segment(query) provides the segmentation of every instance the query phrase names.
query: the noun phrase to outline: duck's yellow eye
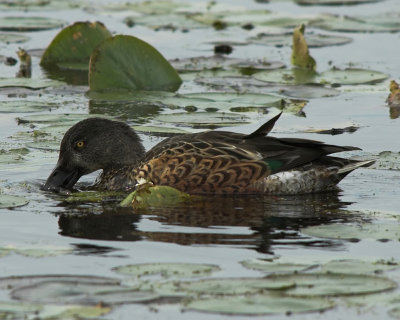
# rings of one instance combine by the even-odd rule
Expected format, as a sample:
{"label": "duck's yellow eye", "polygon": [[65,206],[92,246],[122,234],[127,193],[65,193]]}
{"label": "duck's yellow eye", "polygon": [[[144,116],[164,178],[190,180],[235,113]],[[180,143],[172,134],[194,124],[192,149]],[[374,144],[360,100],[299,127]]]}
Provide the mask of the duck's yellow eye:
{"label": "duck's yellow eye", "polygon": [[76,147],[81,148],[84,146],[84,141],[79,141],[76,143]]}

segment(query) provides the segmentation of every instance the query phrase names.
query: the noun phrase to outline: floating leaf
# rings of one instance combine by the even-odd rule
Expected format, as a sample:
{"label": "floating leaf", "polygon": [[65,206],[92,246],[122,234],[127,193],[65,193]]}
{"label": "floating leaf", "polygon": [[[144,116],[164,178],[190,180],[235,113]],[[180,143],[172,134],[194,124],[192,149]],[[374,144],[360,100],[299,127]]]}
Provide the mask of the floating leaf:
{"label": "floating leaf", "polygon": [[386,291],[397,287],[397,284],[392,280],[387,278],[364,275],[358,275],[338,273],[332,274],[328,273],[314,274],[308,274],[300,273],[302,274],[282,275],[269,275],[267,278],[279,281],[285,280],[294,282],[295,286],[286,291],[286,294],[292,296],[344,296],[362,294],[366,294]]}
{"label": "floating leaf", "polygon": [[81,191],[79,192],[75,192],[63,200],[64,201],[68,203],[100,203],[105,201],[114,200],[120,198],[125,195],[125,193],[112,191],[103,191],[105,192],[97,191]]}
{"label": "floating leaf", "polygon": [[153,90],[176,91],[182,82],[177,72],[157,50],[147,43],[133,36],[117,35],[102,42],[93,52],[90,60],[89,81],[90,90],[96,91],[109,90]]}
{"label": "floating leaf", "polygon": [[[305,37],[309,48],[316,48],[330,46],[341,45],[349,43],[353,40],[352,39],[344,36],[324,34],[306,33]],[[251,37],[247,39],[250,43],[280,47],[283,46],[292,46],[293,42],[293,34],[284,33],[280,34],[275,34],[261,33],[255,37]]]}
{"label": "floating leaf", "polygon": [[159,275],[164,278],[177,277],[181,278],[194,277],[198,277],[202,276],[209,275],[213,272],[221,270],[218,266],[214,265],[202,264],[180,263],[149,263],[145,264],[136,264],[117,267],[112,270],[120,274],[140,277],[144,276],[153,275]]}
{"label": "floating leaf", "polygon": [[355,274],[359,274],[378,273],[384,271],[400,268],[399,264],[397,263],[380,260],[374,262],[370,261],[366,261],[353,259],[344,259],[340,260],[332,260],[325,264],[320,267],[322,272],[338,273]]}
{"label": "floating leaf", "polygon": [[42,56],[40,63],[42,66],[52,64],[63,62],[74,63],[84,63],[88,66],[90,57],[93,51],[97,46],[100,43],[111,36],[111,34],[101,22],[77,22],[60,31],[52,41]]}
{"label": "floating leaf", "polygon": [[230,315],[250,315],[279,314],[286,314],[321,311],[332,308],[334,303],[326,299],[319,298],[289,297],[278,295],[273,295],[263,294],[261,295],[235,296],[234,297],[228,296],[213,297],[204,299],[193,300],[186,305],[185,309],[192,310],[225,314]]}
{"label": "floating leaf", "polygon": [[330,6],[337,5],[352,5],[368,3],[372,3],[381,1],[383,0],[295,0],[296,3],[300,5],[326,5]]}
{"label": "floating leaf", "polygon": [[334,224],[313,226],[301,229],[301,232],[307,235],[315,237],[336,239],[351,240],[371,239],[378,240],[400,240],[400,227],[397,223],[392,224],[384,223],[362,223],[358,224]]}
{"label": "floating leaf", "polygon": [[51,246],[43,245],[36,245],[21,246],[9,245],[3,248],[10,251],[8,252],[13,252],[27,257],[40,258],[52,256],[56,256],[68,254],[72,252],[72,249],[68,247]]}
{"label": "floating leaf", "polygon": [[[65,113],[63,114],[55,113],[53,114],[43,114],[31,115],[17,118],[17,122],[20,124],[31,123],[47,123],[51,124],[56,125],[63,122],[63,125],[69,125],[88,118],[93,117],[93,115],[91,115],[80,113]],[[97,117],[101,117],[101,115],[94,115]]]}
{"label": "floating leaf", "polygon": [[209,27],[204,24],[191,19],[186,16],[181,14],[171,13],[166,13],[168,14],[163,14],[139,16],[129,16],[124,19],[124,23],[131,27],[137,25],[143,25],[156,30],[156,31],[163,30],[172,30],[170,31],[182,30],[184,31]]}
{"label": "floating leaf", "polygon": [[0,33],[0,42],[7,43],[22,43],[28,41],[30,38],[24,35],[11,33]]}
{"label": "floating leaf", "polygon": [[57,107],[57,105],[53,103],[48,103],[39,101],[21,100],[10,100],[8,101],[0,101],[0,113],[26,113],[33,112],[48,111],[56,107]]}
{"label": "floating leaf", "polygon": [[15,196],[3,194],[0,194],[0,208],[9,208],[18,207],[26,205],[29,201],[28,200],[24,198],[19,196]]}
{"label": "floating leaf", "polygon": [[307,264],[289,263],[279,263],[268,261],[257,259],[252,260],[246,260],[240,262],[243,266],[247,268],[265,272],[268,273],[285,273],[302,272],[310,269],[316,267],[316,265]]}
{"label": "floating leaf", "polygon": [[400,319],[400,305],[399,307],[391,308],[393,309],[389,310],[390,317],[391,315],[393,318]]}
{"label": "floating leaf", "polygon": [[375,164],[373,164],[371,168],[377,169],[388,170],[400,170],[400,152],[383,151],[377,155],[377,158]]}
{"label": "floating leaf", "polygon": [[21,17],[6,16],[8,17],[0,17],[0,30],[7,31],[22,31],[20,32],[29,31],[36,31],[52,29],[61,27],[64,23],[64,21],[56,19],[49,18],[43,17],[25,17],[19,16]]}
{"label": "floating leaf", "polygon": [[129,195],[121,202],[120,206],[131,206],[137,209],[145,209],[151,207],[157,207],[174,206],[191,199],[190,195],[168,186],[153,186],[150,184],[142,184],[133,192]]}
{"label": "floating leaf", "polygon": [[24,161],[25,160],[23,156],[29,153],[29,150],[25,148],[19,148],[15,149],[5,150],[0,149],[0,164],[4,164],[19,163]]}
{"label": "floating leaf", "polygon": [[45,79],[23,78],[0,78],[0,88],[13,87],[18,87],[25,88],[33,90],[36,90],[51,87],[58,87],[62,85],[62,82],[58,81]]}
{"label": "floating leaf", "polygon": [[249,118],[243,115],[235,113],[217,112],[187,112],[185,113],[181,113],[163,114],[156,116],[154,120],[160,122],[170,123],[174,123],[181,126],[187,126],[195,128],[207,128],[211,129],[221,127],[242,125],[248,123],[249,123]]}
{"label": "floating leaf", "polygon": [[310,70],[316,70],[316,62],[314,58],[310,55],[307,43],[304,37],[305,25],[301,24],[300,26],[294,29],[293,34],[293,43],[291,59],[291,63],[297,67],[304,68]]}

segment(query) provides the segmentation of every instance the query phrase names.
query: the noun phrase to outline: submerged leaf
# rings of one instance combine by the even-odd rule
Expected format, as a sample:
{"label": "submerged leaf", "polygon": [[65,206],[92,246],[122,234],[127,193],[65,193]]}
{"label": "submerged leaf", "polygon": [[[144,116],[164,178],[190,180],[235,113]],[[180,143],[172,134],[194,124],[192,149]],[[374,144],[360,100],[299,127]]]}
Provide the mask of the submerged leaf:
{"label": "submerged leaf", "polygon": [[90,90],[96,91],[111,90],[153,90],[176,91],[180,86],[182,82],[177,72],[161,54],[157,50],[147,43],[133,36],[122,35],[118,35],[107,39],[100,44],[94,51],[90,59],[89,76],[89,82]]}
{"label": "submerged leaf", "polygon": [[147,183],[141,185],[133,192],[124,199],[119,205],[126,207],[131,206],[136,209],[145,209],[151,207],[159,207],[172,206],[177,205],[183,202],[188,201],[194,197],[189,195],[174,188],[167,186],[152,186],[152,184]]}
{"label": "submerged leaf", "polygon": [[22,206],[26,205],[29,201],[26,199],[22,197],[18,196],[8,195],[4,194],[0,194],[0,208],[10,208]]}
{"label": "submerged leaf", "polygon": [[40,63],[42,66],[57,63],[73,62],[74,63],[85,63],[88,69],[89,60],[92,53],[98,44],[111,36],[111,34],[101,22],[77,22],[60,31],[52,41],[42,56]]}
{"label": "submerged leaf", "polygon": [[300,26],[294,29],[293,34],[293,43],[291,59],[292,64],[298,67],[307,69],[312,70],[316,70],[316,62],[314,58],[310,55],[307,43],[304,37],[305,25],[301,24]]}

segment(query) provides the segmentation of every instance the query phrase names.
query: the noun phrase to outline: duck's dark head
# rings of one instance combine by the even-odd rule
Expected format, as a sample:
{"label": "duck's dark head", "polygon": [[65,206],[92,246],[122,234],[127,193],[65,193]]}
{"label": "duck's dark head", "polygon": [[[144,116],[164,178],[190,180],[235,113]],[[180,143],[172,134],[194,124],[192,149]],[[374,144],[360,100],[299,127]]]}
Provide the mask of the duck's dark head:
{"label": "duck's dark head", "polygon": [[145,151],[137,134],[125,123],[99,118],[89,118],[76,124],[67,131],[62,140],[60,148],[59,159],[54,169],[48,178],[43,188],[45,190],[57,191],[62,188],[69,189],[73,187],[80,177],[100,169],[107,170],[127,165],[135,165],[143,158]]}

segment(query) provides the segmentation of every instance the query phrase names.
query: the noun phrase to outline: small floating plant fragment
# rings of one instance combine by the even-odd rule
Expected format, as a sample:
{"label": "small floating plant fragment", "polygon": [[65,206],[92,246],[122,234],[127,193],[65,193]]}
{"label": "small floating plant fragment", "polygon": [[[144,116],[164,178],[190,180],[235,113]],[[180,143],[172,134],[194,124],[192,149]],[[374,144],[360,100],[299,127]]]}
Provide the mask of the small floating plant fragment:
{"label": "small floating plant fragment", "polygon": [[390,93],[388,97],[387,98],[387,102],[390,108],[399,108],[400,106],[400,89],[399,85],[396,81],[392,80],[391,79],[390,86]]}
{"label": "small floating plant fragment", "polygon": [[149,183],[146,183],[139,186],[120,203],[121,206],[126,207],[130,206],[136,209],[146,209],[152,207],[169,207],[178,205],[184,202],[190,201],[190,199],[194,199],[195,197],[168,186],[153,186]]}
{"label": "small floating plant fragment", "polygon": [[4,17],[0,17],[0,30],[7,31],[13,31],[26,32],[46,30],[58,28],[64,25],[65,22],[61,20],[44,17],[34,17],[12,16],[8,16]]}
{"label": "small floating plant fragment", "polygon": [[384,241],[389,240],[400,241],[400,228],[398,223],[360,223],[358,224],[334,224],[313,226],[301,229],[301,232],[306,235],[319,238],[338,239],[357,241],[366,239],[375,240],[382,240]]}
{"label": "small floating plant fragment", "polygon": [[93,52],[90,59],[89,76],[89,86],[91,91],[117,90],[145,90],[176,91],[180,86],[182,81],[175,69],[169,63],[156,49],[147,43],[133,36],[122,35],[118,35],[107,39],[100,44]]}
{"label": "small floating plant fragment", "polygon": [[23,206],[27,204],[30,201],[23,197],[10,195],[4,194],[0,194],[0,208],[11,208]]}
{"label": "small floating plant fragment", "polygon": [[221,296],[199,299],[194,299],[185,305],[185,310],[192,310],[204,312],[209,312],[230,315],[249,315],[286,314],[322,311],[333,307],[334,303],[326,298],[290,297],[280,295],[256,294],[255,295],[233,296]]}
{"label": "small floating plant fragment", "polygon": [[40,63],[43,66],[51,66],[55,64],[63,63],[62,67],[66,69],[66,64],[70,65],[69,69],[76,68],[73,66],[86,66],[87,71],[89,67],[89,60],[92,53],[99,43],[112,36],[111,34],[103,24],[99,22],[77,22],[60,31],[52,41],[43,54]]}
{"label": "small floating plant fragment", "polygon": [[305,26],[304,24],[299,25],[301,26],[295,28],[293,32],[293,43],[291,59],[291,63],[295,66],[313,71],[317,70],[316,69],[316,62],[314,58],[310,55],[307,43],[304,36]]}
{"label": "small floating plant fragment", "polygon": [[186,278],[206,276],[210,275],[212,273],[221,270],[218,266],[214,265],[204,264],[182,263],[149,263],[145,264],[136,264],[117,267],[112,270],[118,273],[130,276],[135,276],[140,277],[152,275],[159,275],[163,278]]}

